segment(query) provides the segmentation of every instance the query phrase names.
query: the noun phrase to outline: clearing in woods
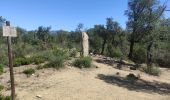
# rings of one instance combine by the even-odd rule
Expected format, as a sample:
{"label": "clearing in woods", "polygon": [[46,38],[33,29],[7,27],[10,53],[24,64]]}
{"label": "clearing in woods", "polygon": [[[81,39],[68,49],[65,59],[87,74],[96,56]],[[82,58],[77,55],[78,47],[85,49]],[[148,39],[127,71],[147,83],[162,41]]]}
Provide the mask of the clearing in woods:
{"label": "clearing in woods", "polygon": [[[47,69],[37,70],[35,74],[27,78],[27,76],[21,73],[25,69],[29,67],[35,68],[35,65],[15,68],[16,91],[17,95],[17,100],[170,100],[170,76],[170,70],[165,69],[161,69],[163,73],[159,77],[147,75],[147,74],[138,71],[124,70],[119,70],[115,68],[116,64],[112,66],[105,63],[100,63],[96,61],[96,59],[101,60],[104,58],[97,57],[93,57],[93,64],[99,68],[83,69],[78,69],[67,65],[66,68],[62,69],[58,71],[51,69]],[[0,83],[6,86],[4,91],[3,89],[3,95],[10,95],[9,84],[9,73],[8,71],[1,76],[0,77]],[[140,80],[131,83],[124,78],[130,73],[140,73],[141,75]],[[118,71],[120,75],[115,75]]]}

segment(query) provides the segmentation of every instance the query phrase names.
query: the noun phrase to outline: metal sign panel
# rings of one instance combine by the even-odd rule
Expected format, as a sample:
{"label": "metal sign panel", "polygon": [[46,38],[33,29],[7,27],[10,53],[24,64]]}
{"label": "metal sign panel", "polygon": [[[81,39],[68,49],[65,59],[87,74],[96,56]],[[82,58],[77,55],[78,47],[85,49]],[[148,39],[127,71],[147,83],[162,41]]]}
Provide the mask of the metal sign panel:
{"label": "metal sign panel", "polygon": [[2,32],[4,37],[9,37],[7,36],[12,37],[17,37],[17,32],[15,27],[5,26],[2,27]]}

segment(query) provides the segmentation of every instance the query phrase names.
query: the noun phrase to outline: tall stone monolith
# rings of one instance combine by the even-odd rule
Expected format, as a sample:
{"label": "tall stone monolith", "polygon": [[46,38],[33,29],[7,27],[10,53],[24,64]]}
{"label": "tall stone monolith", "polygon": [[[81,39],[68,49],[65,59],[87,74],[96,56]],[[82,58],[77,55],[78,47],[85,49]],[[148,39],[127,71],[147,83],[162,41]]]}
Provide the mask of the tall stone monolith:
{"label": "tall stone monolith", "polygon": [[83,57],[85,57],[89,55],[89,38],[87,34],[88,33],[82,32],[82,53]]}

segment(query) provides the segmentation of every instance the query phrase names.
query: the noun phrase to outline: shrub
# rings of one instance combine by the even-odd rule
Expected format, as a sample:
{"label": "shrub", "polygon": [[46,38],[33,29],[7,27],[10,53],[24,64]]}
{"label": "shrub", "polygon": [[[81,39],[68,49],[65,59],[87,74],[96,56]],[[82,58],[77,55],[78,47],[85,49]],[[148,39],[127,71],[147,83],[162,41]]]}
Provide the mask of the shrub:
{"label": "shrub", "polygon": [[92,61],[93,60],[89,57],[81,57],[83,58],[76,59],[73,63],[75,67],[81,68],[85,67],[83,68],[87,68],[91,67]]}
{"label": "shrub", "polygon": [[35,72],[35,70],[31,68],[30,69],[24,70],[23,73],[29,76],[30,75],[34,74]]}
{"label": "shrub", "polygon": [[3,65],[0,65],[0,76],[3,72]]}
{"label": "shrub", "polygon": [[143,66],[143,69],[142,70],[147,73],[151,75],[158,76],[161,74],[161,69],[160,71],[159,67],[155,67],[151,66],[152,67]]}
{"label": "shrub", "polygon": [[48,63],[43,66],[45,68],[52,68],[59,69],[63,67],[64,67],[64,61],[63,57],[59,56],[57,57],[52,57],[52,58]]}
{"label": "shrub", "polygon": [[14,59],[14,61],[13,66],[16,67],[23,65],[28,65],[32,63],[31,59],[27,58],[18,58]]}

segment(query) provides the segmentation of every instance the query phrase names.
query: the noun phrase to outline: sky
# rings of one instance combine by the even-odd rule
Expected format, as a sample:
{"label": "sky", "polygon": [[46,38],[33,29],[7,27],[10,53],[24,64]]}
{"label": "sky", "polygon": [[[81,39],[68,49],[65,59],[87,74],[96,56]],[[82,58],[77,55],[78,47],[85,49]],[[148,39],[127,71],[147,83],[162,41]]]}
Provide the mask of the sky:
{"label": "sky", "polygon": [[[59,30],[61,29],[71,31],[71,30],[75,30],[79,22],[84,24],[84,28],[90,28],[97,24],[101,24],[105,25],[106,21],[106,18],[111,17],[114,19],[112,20],[119,22],[119,23],[124,29],[126,26],[127,16],[124,15],[125,10],[127,10],[127,4],[128,0],[1,0],[0,11],[0,16],[10,21],[12,26],[18,26],[23,28],[27,30],[34,30],[38,28],[40,26],[46,26],[44,27],[51,26],[53,31],[54,30]],[[162,4],[164,1],[168,1],[168,9],[170,9],[170,0],[160,0]],[[165,15],[166,18],[170,17],[170,12],[166,12]]]}

